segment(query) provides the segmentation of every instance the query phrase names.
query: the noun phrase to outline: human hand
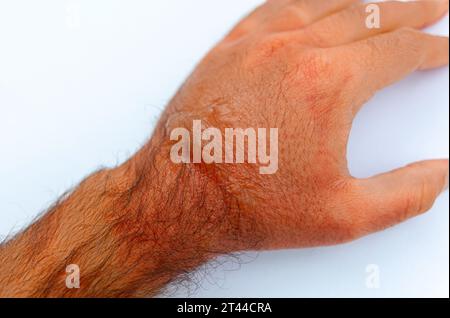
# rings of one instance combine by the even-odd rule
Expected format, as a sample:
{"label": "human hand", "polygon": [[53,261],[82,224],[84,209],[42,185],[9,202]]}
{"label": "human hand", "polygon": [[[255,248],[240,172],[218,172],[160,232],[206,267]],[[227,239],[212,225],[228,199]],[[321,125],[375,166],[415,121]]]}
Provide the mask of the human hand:
{"label": "human hand", "polygon": [[274,175],[261,175],[257,166],[246,164],[187,164],[199,167],[223,194],[227,213],[219,212],[221,223],[228,225],[217,240],[227,243],[230,250],[292,248],[334,244],[349,241],[396,224],[428,210],[445,187],[448,176],[448,160],[438,160],[416,163],[401,169],[366,179],[352,178],[347,167],[346,150],[352,122],[359,109],[379,90],[399,80],[414,71],[434,68],[448,64],[448,38],[428,35],[416,30],[434,22],[448,11],[448,1],[388,2],[379,4],[382,20],[380,29],[370,29],[365,26],[366,5],[356,0],[275,0],[267,2],[246,18],[206,56],[169,105],[161,121],[167,133],[177,127],[184,127],[191,130],[193,120],[201,120],[206,127],[215,127],[223,131],[227,128],[279,128],[279,169]]}
{"label": "human hand", "polygon": [[[297,248],[342,243],[391,226],[428,210],[448,182],[448,160],[426,161],[368,179],[357,179],[351,176],[347,167],[346,148],[353,119],[363,104],[377,91],[416,70],[445,66],[448,62],[448,39],[429,35],[413,30],[434,22],[448,10],[448,0],[379,3],[381,11],[381,29],[368,29],[365,24],[365,6],[356,0],[273,0],[267,2],[245,19],[205,57],[167,107],[150,141],[128,161],[116,168],[96,172],[56,203],[38,220],[22,232],[0,245],[0,296],[15,297],[135,297],[156,295],[168,284],[216,256],[225,253],[251,249]],[[194,120],[200,120],[206,128],[217,128],[221,133],[228,128],[278,128],[278,147],[270,143],[270,152],[278,152],[277,168],[270,174],[260,174],[261,163],[176,163],[171,160],[171,150],[176,143],[171,136],[175,128],[185,128],[190,135]],[[68,288],[66,272],[68,264],[77,264],[82,271],[82,288]]]}

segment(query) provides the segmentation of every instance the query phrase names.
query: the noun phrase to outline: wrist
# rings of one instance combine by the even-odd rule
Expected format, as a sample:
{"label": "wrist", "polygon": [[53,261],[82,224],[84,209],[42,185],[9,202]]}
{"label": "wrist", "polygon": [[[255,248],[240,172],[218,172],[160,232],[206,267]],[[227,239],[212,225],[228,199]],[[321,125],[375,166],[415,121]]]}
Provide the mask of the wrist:
{"label": "wrist", "polygon": [[230,228],[236,228],[223,192],[211,175],[210,167],[199,165],[175,164],[170,161],[170,142],[168,138],[165,140],[157,135],[126,163],[111,171],[116,189],[114,191],[121,193],[120,197],[127,197],[127,202],[122,209],[126,221],[115,227],[119,239],[127,240],[128,250],[136,250],[142,261],[142,272],[150,276],[154,273],[155,277],[146,277],[151,280],[161,280],[160,285],[165,285],[179,275],[190,271],[218,255],[235,250],[230,238]]}

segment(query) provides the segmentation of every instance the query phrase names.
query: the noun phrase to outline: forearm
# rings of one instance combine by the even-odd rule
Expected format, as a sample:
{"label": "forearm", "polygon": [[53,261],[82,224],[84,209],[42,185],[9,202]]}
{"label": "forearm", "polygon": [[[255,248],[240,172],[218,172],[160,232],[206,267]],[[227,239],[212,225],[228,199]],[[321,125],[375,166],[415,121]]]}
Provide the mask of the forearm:
{"label": "forearm", "polygon": [[[200,167],[172,165],[166,159],[165,149],[156,147],[150,143],[125,164],[115,169],[99,171],[86,179],[69,195],[63,198],[39,220],[24,231],[0,247],[0,296],[24,297],[28,296],[39,297],[79,296],[83,297],[154,296],[164,286],[182,274],[192,270],[218,253],[227,252],[217,243],[221,236],[220,215],[226,210],[220,193]],[[80,269],[81,285],[79,289],[70,289],[65,286],[66,268],[68,264],[77,264]]]}

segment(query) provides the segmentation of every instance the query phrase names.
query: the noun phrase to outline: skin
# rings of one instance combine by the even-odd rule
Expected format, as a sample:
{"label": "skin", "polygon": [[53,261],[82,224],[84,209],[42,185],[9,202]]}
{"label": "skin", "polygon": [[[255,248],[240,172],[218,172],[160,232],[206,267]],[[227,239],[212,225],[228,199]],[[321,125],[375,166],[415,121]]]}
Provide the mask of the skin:
{"label": "skin", "polygon": [[[448,1],[389,2],[381,4],[381,29],[368,29],[365,25],[365,6],[356,0],[273,0],[266,2],[238,24],[201,62],[166,108],[149,142],[122,166],[96,172],[60,200],[36,222],[0,247],[0,296],[27,297],[131,297],[156,295],[165,286],[218,255],[239,251],[311,247],[344,243],[394,225],[429,210],[448,183],[448,160],[425,161],[366,179],[355,179],[347,169],[346,150],[351,126],[357,112],[376,92],[415,71],[448,65],[448,38],[429,35],[417,30],[436,21],[448,11]],[[204,125],[219,128],[279,128],[279,169],[274,175],[261,175],[256,164],[175,164],[170,161],[170,130],[179,127],[191,128],[193,119],[201,119]],[[65,287],[66,267],[70,264],[78,264],[81,271],[81,289],[69,289]]]}

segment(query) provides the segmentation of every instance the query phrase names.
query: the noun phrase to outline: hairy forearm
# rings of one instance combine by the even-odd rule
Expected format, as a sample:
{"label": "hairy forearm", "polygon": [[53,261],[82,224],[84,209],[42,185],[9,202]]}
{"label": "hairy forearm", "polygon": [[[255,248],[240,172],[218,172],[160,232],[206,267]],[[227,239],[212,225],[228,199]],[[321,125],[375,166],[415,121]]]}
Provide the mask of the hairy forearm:
{"label": "hairy forearm", "polygon": [[[190,271],[219,253],[227,252],[221,241],[221,231],[227,231],[224,220],[220,218],[227,210],[220,190],[200,166],[178,166],[168,163],[165,147],[152,141],[130,160],[118,168],[99,171],[86,179],[71,193],[65,196],[35,223],[0,247],[0,296],[25,297],[67,297],[71,296],[82,297],[151,296],[157,294],[164,286],[183,274]],[[80,267],[80,289],[70,289],[65,286],[66,268],[71,263]]]}

